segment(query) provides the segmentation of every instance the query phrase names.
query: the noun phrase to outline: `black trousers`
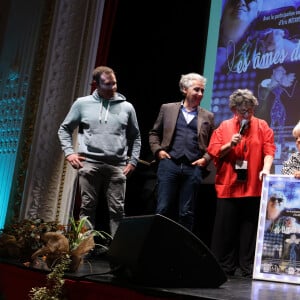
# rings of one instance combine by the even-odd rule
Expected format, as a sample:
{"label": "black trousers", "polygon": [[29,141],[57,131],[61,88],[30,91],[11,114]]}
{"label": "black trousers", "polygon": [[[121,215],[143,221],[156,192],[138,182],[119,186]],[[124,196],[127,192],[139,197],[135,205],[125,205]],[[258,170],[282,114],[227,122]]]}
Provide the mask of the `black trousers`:
{"label": "black trousers", "polygon": [[212,237],[211,249],[225,272],[229,275],[234,275],[237,268],[240,268],[242,276],[248,276],[252,275],[256,243],[257,228],[260,202],[260,197],[245,197],[243,198],[231,198],[217,199],[217,203],[215,220]]}

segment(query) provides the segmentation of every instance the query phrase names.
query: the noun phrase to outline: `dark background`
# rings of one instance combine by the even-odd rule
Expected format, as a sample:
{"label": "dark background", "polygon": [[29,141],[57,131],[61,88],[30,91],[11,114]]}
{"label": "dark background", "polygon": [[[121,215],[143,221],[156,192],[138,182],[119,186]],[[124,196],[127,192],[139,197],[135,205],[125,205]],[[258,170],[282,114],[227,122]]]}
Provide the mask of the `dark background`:
{"label": "dark background", "polygon": [[203,73],[204,62],[209,16],[210,0],[177,0],[171,1],[153,0],[149,1],[127,0],[119,0],[112,32],[107,62],[117,73],[118,87],[119,92],[125,95],[128,101],[132,103],[135,107],[142,135],[142,148],[141,159],[148,160],[150,153],[148,142],[148,132],[151,128],[157,116],[161,104],[167,102],[181,101],[181,96],[178,85],[181,74],[192,72]]}
{"label": "dark background", "polygon": [[[136,110],[142,137],[142,149],[140,158],[149,162],[153,160],[148,143],[148,133],[157,117],[161,103],[180,101],[182,97],[178,86],[181,74],[192,72],[203,74],[204,63],[209,17],[210,1],[191,0],[157,1],[119,0],[111,35],[107,61],[107,65],[115,70],[118,82],[118,91],[126,96],[127,100],[133,104]],[[126,215],[140,215],[153,213],[155,205],[155,186],[156,182],[155,171],[155,165],[150,167],[139,163],[136,170],[128,181],[127,187],[126,206]],[[215,192],[213,184],[205,184],[202,188],[197,210],[197,226],[196,233],[206,244],[210,243],[211,230],[214,217],[215,203]]]}

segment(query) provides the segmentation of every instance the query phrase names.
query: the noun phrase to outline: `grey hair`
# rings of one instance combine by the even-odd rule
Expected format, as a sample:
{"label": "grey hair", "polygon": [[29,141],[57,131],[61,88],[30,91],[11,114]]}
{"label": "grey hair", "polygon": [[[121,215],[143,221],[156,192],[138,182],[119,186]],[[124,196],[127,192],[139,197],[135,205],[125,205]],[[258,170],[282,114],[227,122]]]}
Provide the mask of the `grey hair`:
{"label": "grey hair", "polygon": [[300,134],[300,121],[298,121],[298,122],[294,128],[292,132],[292,133],[295,138],[299,136]]}
{"label": "grey hair", "polygon": [[255,107],[253,106],[258,106],[258,101],[256,97],[254,96],[253,92],[248,89],[237,89],[230,95],[229,100],[229,106],[231,109],[236,107],[239,106],[244,103],[248,106]]}
{"label": "grey hair", "polygon": [[204,88],[205,88],[207,80],[205,77],[197,73],[190,73],[182,75],[181,74],[181,78],[179,82],[180,91],[183,92],[185,91],[183,90],[191,86],[193,81],[196,80],[202,81]]}

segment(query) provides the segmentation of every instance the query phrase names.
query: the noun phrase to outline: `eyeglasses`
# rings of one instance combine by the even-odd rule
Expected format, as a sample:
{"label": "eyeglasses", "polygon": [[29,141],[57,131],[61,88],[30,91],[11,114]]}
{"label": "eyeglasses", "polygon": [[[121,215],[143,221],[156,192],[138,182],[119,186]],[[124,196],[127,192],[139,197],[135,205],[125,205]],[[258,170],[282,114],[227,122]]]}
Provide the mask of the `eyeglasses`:
{"label": "eyeglasses", "polygon": [[271,196],[270,201],[279,203],[280,205],[284,200],[285,199],[278,197],[272,197]]}
{"label": "eyeglasses", "polygon": [[253,114],[254,111],[253,108],[244,109],[242,108],[236,108],[237,113],[241,115],[249,114]]}

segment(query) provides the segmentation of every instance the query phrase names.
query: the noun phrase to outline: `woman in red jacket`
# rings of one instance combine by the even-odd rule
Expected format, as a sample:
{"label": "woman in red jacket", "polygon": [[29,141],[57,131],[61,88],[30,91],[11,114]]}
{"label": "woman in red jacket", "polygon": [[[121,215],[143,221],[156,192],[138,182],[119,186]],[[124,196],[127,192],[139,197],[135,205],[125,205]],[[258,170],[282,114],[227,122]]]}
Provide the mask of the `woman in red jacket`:
{"label": "woman in red jacket", "polygon": [[263,174],[269,174],[273,161],[275,153],[274,134],[267,122],[254,116],[254,110],[258,103],[257,99],[249,89],[238,89],[232,93],[229,99],[229,107],[235,115],[230,119],[224,120],[213,133],[207,151],[212,156],[216,169],[215,185],[217,196],[217,205],[215,221],[213,232],[211,249],[228,276],[233,275],[239,267],[243,277],[252,277],[258,218]]}

